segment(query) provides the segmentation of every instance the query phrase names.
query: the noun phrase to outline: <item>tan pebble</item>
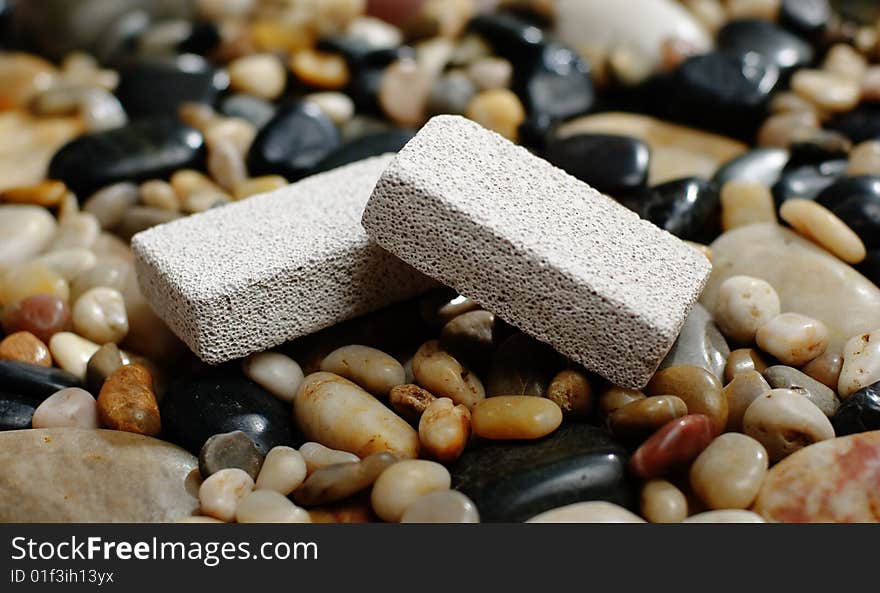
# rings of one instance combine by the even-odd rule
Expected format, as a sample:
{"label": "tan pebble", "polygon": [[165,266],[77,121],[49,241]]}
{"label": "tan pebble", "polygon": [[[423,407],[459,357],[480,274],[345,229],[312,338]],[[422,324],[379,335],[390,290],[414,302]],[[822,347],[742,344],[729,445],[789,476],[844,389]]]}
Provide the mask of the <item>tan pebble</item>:
{"label": "tan pebble", "polygon": [[208,104],[203,103],[185,102],[178,108],[177,113],[182,122],[203,132],[206,130],[208,125],[219,117],[215,110]]}
{"label": "tan pebble", "polygon": [[547,389],[546,397],[558,405],[565,416],[583,418],[591,415],[594,408],[594,399],[593,390],[589,380],[581,371],[568,369],[560,372],[553,378]]}
{"label": "tan pebble", "polygon": [[823,353],[828,345],[829,339],[829,332],[824,323],[813,318],[795,313],[783,313],[773,318],[758,329],[756,336],[756,342],[760,348],[789,366],[800,367]]}
{"label": "tan pebble", "polygon": [[5,52],[0,55],[0,111],[22,107],[26,107],[29,101],[39,93],[48,89],[56,82],[57,70],[51,63],[37,56],[25,53],[15,52]]}
{"label": "tan pebble", "polygon": [[608,55],[608,64],[616,80],[623,85],[630,87],[635,86],[645,81],[654,73],[655,65],[655,58],[640,51],[634,47],[626,45],[622,45],[613,48]]}
{"label": "tan pebble", "polygon": [[272,490],[255,490],[246,494],[237,505],[235,513],[236,523],[310,523],[311,521],[308,511],[296,505],[285,496]]}
{"label": "tan pebble", "polygon": [[752,511],[735,509],[728,510],[719,510],[709,511],[693,515],[684,520],[683,523],[764,523],[766,522],[762,516]]}
{"label": "tan pebble", "polygon": [[455,405],[450,398],[439,398],[432,402],[421,416],[418,427],[419,435],[422,449],[432,457],[442,462],[448,462],[457,459],[463,452],[468,443],[471,429],[471,412],[465,405]]}
{"label": "tan pebble", "polygon": [[96,255],[89,250],[84,248],[73,248],[49,252],[32,260],[43,265],[62,276],[65,280],[69,282],[83,272],[93,267],[97,261]]}
{"label": "tan pebble", "polygon": [[417,12],[406,25],[405,31],[408,35],[417,36],[436,36],[444,38],[456,38],[465,30],[467,23],[477,8],[476,3],[471,0],[427,0],[421,3]]}
{"label": "tan pebble", "polygon": [[223,524],[227,522],[208,516],[197,515],[195,516],[190,516],[179,519],[174,523],[183,524]]}
{"label": "tan pebble", "polygon": [[843,357],[837,390],[841,398],[847,398],[857,391],[880,380],[880,329],[871,332],[852,337],[844,345],[842,356]]}
{"label": "tan pebble", "polygon": [[424,495],[434,491],[450,489],[451,477],[448,470],[438,463],[424,460],[404,460],[389,466],[376,480],[371,493],[371,502],[374,510],[379,517],[388,522],[399,522],[408,506]]}
{"label": "tan pebble", "polygon": [[639,390],[623,388],[612,385],[604,389],[599,396],[599,404],[600,412],[604,415],[608,415],[612,413],[616,410],[632,402],[645,399],[645,394]]}
{"label": "tan pebble", "polygon": [[503,88],[509,87],[512,79],[513,71],[511,63],[503,58],[493,57],[486,57],[475,61],[468,65],[467,69],[467,73],[469,77],[477,86],[481,90],[485,90]]}
{"label": "tan pebble", "polygon": [[754,400],[770,391],[771,387],[761,373],[756,370],[745,370],[740,372],[723,388],[722,393],[728,403],[729,414],[726,429],[729,431],[742,432],[742,419],[746,411]]}
{"label": "tan pebble", "polygon": [[49,348],[56,365],[84,380],[88,361],[101,346],[70,332],[58,332],[53,335],[49,342]]}
{"label": "tan pebble", "polygon": [[253,479],[243,470],[235,468],[227,468],[219,471],[208,477],[201,485],[199,490],[200,513],[228,522],[235,520],[236,509],[245,496],[253,490],[254,484]]}
{"label": "tan pebble", "polygon": [[230,85],[233,90],[257,96],[269,100],[273,100],[279,97],[284,90],[286,83],[286,73],[284,65],[279,58],[272,54],[266,53],[264,54],[253,54],[233,60],[227,67],[229,75]]}
{"label": "tan pebble", "polygon": [[608,416],[609,427],[616,437],[631,438],[647,437],[668,422],[688,414],[688,409],[684,401],[675,396],[654,396],[632,402],[616,410]]}
{"label": "tan pebble", "polygon": [[301,486],[294,492],[294,501],[303,506],[310,507],[332,503],[346,499],[370,487],[382,472],[399,460],[394,455],[385,452],[370,455],[358,462],[337,464],[324,467],[312,472]]}
{"label": "tan pebble", "polygon": [[379,452],[389,452],[401,458],[416,458],[419,451],[418,433],[408,424],[374,397],[352,382],[332,373],[318,372],[305,377],[294,399],[294,416],[297,424],[305,437],[330,447],[350,452],[362,457]]}
{"label": "tan pebble", "polygon": [[408,506],[401,519],[400,523],[438,523],[451,524],[476,523],[480,522],[478,511],[474,503],[463,493],[453,490],[439,490],[421,496]]}
{"label": "tan pebble", "polygon": [[62,276],[42,264],[35,262],[28,262],[9,267],[5,272],[0,271],[0,305],[9,306],[28,297],[40,294],[48,294],[56,296],[62,300],[67,301],[69,294],[68,284]]}
{"label": "tan pebble", "polygon": [[558,428],[562,421],[562,412],[558,405],[548,399],[534,396],[515,395],[513,396],[495,396],[479,402],[472,410],[472,431],[477,436],[490,439],[535,439],[548,435]]}
{"label": "tan pebble", "polygon": [[236,186],[245,181],[248,177],[247,169],[242,155],[238,149],[232,142],[225,140],[219,140],[208,145],[207,167],[213,179],[223,188],[232,192]]}
{"label": "tan pebble", "polygon": [[529,519],[527,523],[646,523],[642,518],[628,510],[616,504],[604,501],[588,501],[575,503],[545,511]]}
{"label": "tan pebble", "polygon": [[756,223],[777,222],[776,209],[771,192],[765,185],[755,182],[733,180],[726,183],[721,189],[722,227],[724,231]]}
{"label": "tan pebble", "polygon": [[485,400],[485,390],[482,383],[478,377],[460,364],[454,357],[440,349],[438,340],[432,340],[422,345],[414,356],[412,364],[414,376],[418,384],[437,397],[449,397],[455,404],[463,404],[472,409],[479,401]]}
{"label": "tan pebble", "polygon": [[384,113],[397,124],[403,126],[419,126],[424,122],[426,115],[425,110],[432,81],[430,75],[421,68],[414,60],[404,59],[392,63],[383,74],[378,93],[378,101]]}
{"label": "tan pebble", "polygon": [[874,140],[869,140],[856,145],[849,154],[849,159],[846,174],[850,176],[873,175],[875,176],[880,175],[880,141]]}
{"label": "tan pebble", "polygon": [[72,320],[75,331],[83,337],[99,344],[111,342],[118,343],[128,334],[129,324],[123,296],[120,292],[112,288],[102,287],[97,287],[89,290],[78,298],[72,310]]}
{"label": "tan pebble", "polygon": [[455,45],[452,40],[435,37],[417,43],[415,49],[416,52],[415,59],[421,70],[425,72],[432,80],[436,80],[438,76],[442,74],[448,63],[455,49]]}
{"label": "tan pebble", "polygon": [[393,387],[389,396],[389,400],[393,408],[404,418],[413,423],[418,423],[421,416],[430,404],[436,400],[435,396],[426,390],[414,384],[404,384]]}
{"label": "tan pebble", "polygon": [[788,111],[770,116],[763,123],[758,133],[757,143],[761,146],[770,146],[784,148],[788,148],[793,144],[804,141],[813,135],[819,127],[820,123],[817,113],[814,109],[813,111]]}
{"label": "tan pebble", "polygon": [[249,16],[257,5],[256,0],[196,0],[195,5],[199,15],[207,19],[220,21],[226,19],[235,19]]}
{"label": "tan pebble", "polygon": [[230,196],[222,191],[208,189],[196,191],[183,197],[181,201],[181,205],[184,212],[192,214],[206,211],[216,206],[230,201]]}
{"label": "tan pebble", "polygon": [[52,367],[52,358],[48,348],[42,341],[33,334],[27,331],[18,331],[7,336],[0,341],[0,359],[14,360],[34,364],[45,367]]}
{"label": "tan pebble", "polygon": [[215,120],[209,123],[204,133],[206,144],[210,146],[219,142],[230,142],[242,156],[246,155],[256,135],[257,131],[256,127],[250,122],[242,118],[236,117],[223,117]]}
{"label": "tan pebble", "polygon": [[844,112],[849,111],[855,107],[861,98],[861,83],[843,75],[828,71],[808,69],[801,69],[796,71],[791,80],[791,88],[801,96],[811,101],[819,107],[831,112]]}
{"label": "tan pebble", "polygon": [[139,188],[140,200],[144,205],[164,210],[175,211],[179,211],[180,207],[179,197],[172,186],[168,182],[161,180],[150,180],[141,184]]}
{"label": "tan pebble", "polygon": [[874,102],[880,100],[880,65],[870,65],[866,71],[862,81],[862,100]]}
{"label": "tan pebble", "polygon": [[728,19],[725,8],[720,0],[681,0],[685,6],[693,15],[709,32],[715,33]]}
{"label": "tan pebble", "polygon": [[834,214],[826,208],[813,200],[794,198],[790,198],[784,202],[780,208],[780,216],[800,234],[818,244],[834,255],[848,263],[854,264],[862,262],[866,255],[866,248],[859,236]]}
{"label": "tan pebble", "polygon": [[74,248],[91,248],[101,231],[100,221],[93,214],[86,212],[79,212],[61,219],[56,233],[46,250],[51,251]]}
{"label": "tan pebble", "polygon": [[728,418],[728,406],[727,401],[721,393],[722,387],[719,380],[709,372],[699,367],[687,365],[681,365],[663,369],[655,373],[645,390],[650,395],[674,395],[682,399],[687,406],[688,414],[702,414],[708,416],[711,420],[716,433],[721,433],[725,428]]}
{"label": "tan pebble", "polygon": [[66,185],[63,182],[54,180],[46,180],[34,185],[10,188],[0,191],[0,202],[23,204],[31,204],[48,208],[54,207],[60,204],[62,199],[68,192]]}
{"label": "tan pebble", "polygon": [[306,442],[299,448],[299,452],[306,463],[308,473],[312,473],[318,469],[331,465],[343,463],[355,463],[360,461],[360,457],[349,452],[331,449],[317,442]]}
{"label": "tan pebble", "polygon": [[264,352],[251,355],[244,360],[242,364],[243,371],[246,376],[260,385],[280,400],[291,403],[304,377],[302,370],[299,364],[288,356],[274,352]]}
{"label": "tan pebble", "polygon": [[174,173],[170,178],[169,182],[177,194],[179,199],[183,199],[187,196],[197,191],[204,190],[209,190],[220,191],[220,187],[202,172],[190,169],[181,169]]}
{"label": "tan pebble", "polygon": [[234,189],[234,196],[236,200],[241,200],[256,195],[272,191],[288,185],[287,180],[280,176],[275,175],[257,177],[245,180],[237,185]]}
{"label": "tan pebble", "polygon": [[340,92],[323,92],[319,93],[313,93],[306,96],[302,99],[315,105],[332,121],[339,127],[352,119],[355,113],[355,105],[351,98]]}
{"label": "tan pebble", "polygon": [[730,20],[741,19],[758,19],[776,21],[779,12],[781,3],[780,0],[726,0],[725,4],[727,15]]}
{"label": "tan pebble", "polygon": [[152,436],[158,435],[161,430],[160,414],[151,376],[148,370],[139,364],[129,364],[116,369],[104,382],[97,399],[99,417],[102,425],[110,429]]}
{"label": "tan pebble", "polygon": [[770,111],[775,114],[779,114],[795,112],[809,112],[813,113],[820,119],[824,119],[823,114],[820,113],[816,105],[793,92],[783,91],[773,95],[770,105]]}
{"label": "tan pebble", "polygon": [[771,285],[762,279],[748,276],[732,276],[723,282],[719,289],[715,307],[714,318],[719,328],[729,340],[742,344],[753,344],[758,328],[780,314],[780,297]]}
{"label": "tan pebble", "polygon": [[752,402],[743,417],[743,429],[745,433],[761,443],[765,448],[771,462],[775,463],[802,448],[823,440],[834,438],[834,430],[829,420],[818,407],[798,392],[788,389],[773,389]]}
{"label": "tan pebble", "polygon": [[275,446],[267,453],[256,480],[256,489],[262,489],[273,490],[285,496],[291,493],[303,483],[307,474],[307,466],[303,455],[294,449],[284,446]]}
{"label": "tan pebble", "polygon": [[808,363],[801,369],[803,373],[825,385],[836,392],[839,387],[839,378],[841,373],[843,361],[842,346],[838,344],[836,345],[829,345],[825,352]]}
{"label": "tan pebble", "polygon": [[369,500],[364,500],[365,497],[359,497],[350,500],[323,506],[315,507],[308,509],[313,523],[336,523],[340,524],[363,523],[371,523],[376,522],[376,518],[369,504]]}
{"label": "tan pebble", "polygon": [[769,463],[767,452],[761,443],[746,435],[732,432],[718,436],[697,458],[690,468],[690,483],[694,491],[710,509],[746,509],[751,505],[759,491],[767,472]]}
{"label": "tan pebble", "polygon": [[838,43],[831,47],[828,51],[822,65],[823,69],[846,77],[850,79],[861,83],[866,73],[868,63],[865,57],[857,51],[851,45],[844,43]]}
{"label": "tan pebble", "polygon": [[757,350],[750,348],[743,348],[732,351],[729,355],[725,366],[724,377],[725,382],[728,383],[734,379],[736,375],[744,373],[748,371],[756,371],[761,374],[768,367],[767,363]]}
{"label": "tan pebble", "polygon": [[290,60],[290,66],[293,73],[305,84],[312,87],[328,90],[337,90],[343,88],[348,83],[349,75],[347,63],[341,55],[323,52],[310,48],[295,52]]}
{"label": "tan pebble", "polygon": [[643,518],[652,523],[678,523],[684,520],[688,514],[688,506],[686,497],[676,486],[666,480],[660,479],[654,479],[646,482],[641,488],[640,509]]}
{"label": "tan pebble", "polygon": [[57,391],[41,403],[34,412],[31,426],[36,429],[41,428],[68,427],[90,429],[97,429],[99,425],[97,402],[91,394],[83,389],[72,387]]}
{"label": "tan pebble", "polygon": [[326,356],[319,367],[323,371],[334,373],[356,383],[366,390],[378,396],[387,397],[392,388],[405,382],[405,373],[402,365],[393,357],[377,349],[361,345],[349,345],[338,348]]}
{"label": "tan pebble", "polygon": [[517,141],[519,134],[519,127],[525,120],[525,110],[519,99],[512,91],[505,89],[495,89],[482,92],[472,99],[466,111],[466,116],[483,126],[498,133],[512,141]]}

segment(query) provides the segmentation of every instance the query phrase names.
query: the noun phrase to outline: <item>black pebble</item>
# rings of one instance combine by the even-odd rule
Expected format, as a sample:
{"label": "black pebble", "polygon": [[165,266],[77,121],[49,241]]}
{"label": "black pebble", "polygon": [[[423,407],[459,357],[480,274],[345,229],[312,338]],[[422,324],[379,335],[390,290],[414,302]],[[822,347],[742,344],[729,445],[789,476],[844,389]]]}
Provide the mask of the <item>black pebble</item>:
{"label": "black pebble", "polygon": [[556,43],[546,43],[535,57],[514,62],[514,74],[513,89],[522,102],[529,116],[529,125],[537,130],[547,129],[556,121],[565,120],[588,112],[595,104],[595,92],[589,67],[585,61],[575,52],[566,46]]}
{"label": "black pebble", "polygon": [[880,381],[871,385],[858,390],[849,397],[845,399],[831,420],[836,436],[840,436],[876,430],[880,430]]}
{"label": "black pebble", "polygon": [[782,0],[779,16],[780,25],[808,39],[818,40],[827,28],[831,15],[831,8],[828,0]]}
{"label": "black pebble", "polygon": [[524,59],[531,59],[542,52],[545,41],[545,35],[540,28],[517,16],[508,13],[501,12],[493,14],[482,14],[475,17],[468,23],[468,29],[472,32],[476,33],[490,45],[495,53],[514,63]]}
{"label": "black pebble", "polygon": [[828,128],[835,130],[845,135],[855,144],[880,138],[880,105],[867,104],[859,107],[834,119],[828,124]]}
{"label": "black pebble", "polygon": [[867,249],[875,249],[880,248],[880,176],[857,176],[855,177],[843,177],[825,189],[817,196],[816,201],[830,210],[852,229],[862,239]]}
{"label": "black pebble", "polygon": [[766,147],[751,150],[723,164],[716,172],[712,180],[720,188],[729,181],[735,180],[759,182],[771,188],[778,181],[789,159],[789,152],[783,148]]}
{"label": "black pebble", "polygon": [[45,399],[57,391],[70,387],[82,387],[81,382],[75,375],[54,367],[47,367],[19,361],[0,359],[0,390],[40,401]]}
{"label": "black pebble", "polygon": [[315,173],[325,171],[371,157],[389,153],[399,152],[414,135],[412,131],[400,129],[369,134],[347,143],[335,151],[327,155],[315,168]]}
{"label": "black pebble", "polygon": [[280,108],[274,117],[258,133],[249,151],[247,158],[248,169],[251,175],[280,174],[290,181],[295,181],[311,173],[322,160],[341,146],[340,134],[331,120],[316,106],[303,102]]}
{"label": "black pebble", "polygon": [[32,417],[36,409],[40,404],[40,400],[17,394],[0,392],[0,431],[27,429],[31,428]]}
{"label": "black pebble", "polygon": [[644,218],[682,239],[708,244],[720,233],[720,199],[718,185],[701,178],[693,177],[671,181],[622,197],[621,202]]}
{"label": "black pebble", "polygon": [[848,164],[846,160],[834,160],[814,165],[805,165],[786,168],[779,180],[772,187],[773,198],[778,208],[784,201],[790,198],[814,199],[825,189],[836,181],[845,171]]}
{"label": "black pebble", "polygon": [[809,65],[813,60],[814,52],[811,46],[802,39],[769,21],[756,19],[744,19],[731,21],[719,30],[716,40],[718,50],[738,55],[742,57],[750,53],[757,53],[782,70],[789,70]]}
{"label": "black pebble", "polygon": [[551,141],[546,148],[545,158],[551,163],[590,185],[599,191],[613,196],[644,187],[648,176],[650,152],[646,143],[639,139],[625,136],[598,134],[583,134]]}
{"label": "black pebble", "polygon": [[221,40],[220,34],[217,24],[211,21],[198,20],[193,22],[189,36],[178,44],[177,50],[181,53],[189,53],[205,55],[217,48]]}
{"label": "black pebble", "polygon": [[54,156],[49,166],[48,178],[63,180],[83,200],[95,191],[110,184],[123,181],[137,182],[155,178],[166,178],[179,169],[188,168],[197,168],[204,158],[204,141],[200,132],[171,118],[150,118],[136,121],[117,129],[83,135],[63,146]]}

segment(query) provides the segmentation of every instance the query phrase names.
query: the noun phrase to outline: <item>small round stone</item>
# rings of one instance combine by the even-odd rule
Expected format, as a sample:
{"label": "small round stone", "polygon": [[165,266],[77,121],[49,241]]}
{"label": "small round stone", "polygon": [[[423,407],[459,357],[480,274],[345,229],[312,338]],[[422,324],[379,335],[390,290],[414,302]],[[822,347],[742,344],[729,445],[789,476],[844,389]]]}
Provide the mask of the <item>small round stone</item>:
{"label": "small round stone", "polygon": [[444,325],[440,334],[440,344],[443,349],[471,364],[483,366],[488,363],[497,344],[496,320],[494,314],[488,311],[477,310],[467,312],[457,316]]}
{"label": "small round stone", "polygon": [[308,471],[305,459],[301,453],[292,448],[285,446],[276,446],[270,450],[263,461],[256,480],[256,488],[272,490],[286,496],[298,488],[304,481]]}
{"label": "small round stone", "polygon": [[766,475],[769,463],[767,452],[761,443],[746,435],[732,432],[718,436],[697,458],[690,468],[690,483],[694,491],[710,509],[747,509],[756,497]]}
{"label": "small round stone", "polygon": [[791,88],[799,95],[812,102],[820,108],[830,112],[846,112],[852,110],[858,103],[861,97],[861,85],[859,81],[855,81],[849,77],[830,71],[810,69],[801,69],[796,71],[791,80]]}
{"label": "small round stone", "polygon": [[321,363],[320,367],[322,371],[331,372],[355,382],[366,390],[378,396],[387,397],[392,388],[405,382],[405,372],[403,366],[393,357],[377,349],[361,345],[348,345],[337,349],[326,356]]}
{"label": "small round stone", "polygon": [[72,325],[70,309],[64,300],[54,295],[40,293],[3,308],[2,323],[3,331],[8,334],[20,331],[28,331],[45,343],[49,341],[54,334],[71,329]]}
{"label": "small round stone", "polygon": [[646,437],[670,421],[687,415],[688,409],[684,401],[675,396],[654,396],[632,402],[616,410],[608,416],[608,426],[616,436],[629,439]]}
{"label": "small round stone", "polygon": [[311,519],[307,510],[297,506],[285,496],[272,490],[263,490],[257,489],[246,494],[241,500],[235,510],[235,518],[238,523],[310,523]]}
{"label": "small round stone", "polygon": [[838,43],[831,47],[828,51],[822,65],[823,69],[849,78],[854,81],[861,83],[866,73],[868,65],[866,58],[850,45],[845,43]]}
{"label": "small round stone", "polygon": [[750,348],[741,348],[731,352],[725,364],[724,377],[725,382],[729,383],[738,375],[750,371],[755,371],[762,373],[768,366],[765,360],[757,350]]}
{"label": "small round stone", "polygon": [[640,505],[641,514],[646,520],[652,523],[678,523],[684,520],[688,514],[688,506],[686,497],[676,486],[666,480],[660,479],[653,479],[646,482],[642,487]]}
{"label": "small round stone", "polygon": [[232,468],[218,471],[203,481],[199,489],[199,500],[201,513],[223,521],[229,522],[235,519],[236,510],[239,504],[254,487],[253,479],[245,472],[239,469]]}
{"label": "small round stone", "polygon": [[199,453],[199,469],[203,479],[223,469],[236,468],[246,472],[254,480],[260,472],[263,461],[263,456],[251,438],[245,433],[241,431],[233,431],[212,436],[206,440]]}
{"label": "small round stone", "polygon": [[180,207],[180,199],[172,186],[167,182],[163,180],[149,180],[140,185],[139,191],[141,202],[145,205],[155,208],[172,211],[179,211]]}
{"label": "small round stone", "polygon": [[336,464],[321,468],[310,474],[303,484],[294,492],[294,499],[298,504],[309,507],[337,502],[348,498],[370,487],[382,472],[398,461],[394,455],[385,452],[369,455],[359,462]]}
{"label": "small round stone", "polygon": [[306,442],[299,448],[299,452],[302,456],[307,466],[307,471],[309,474],[323,467],[336,464],[347,463],[355,463],[360,461],[360,457],[352,453],[345,451],[337,450],[329,448],[317,442]]}
{"label": "small round stone", "polygon": [[807,363],[823,353],[828,345],[829,339],[829,332],[827,326],[820,321],[797,313],[782,313],[772,318],[759,328],[756,334],[756,341],[759,347],[788,366],[798,367]]}
{"label": "small round stone", "polygon": [[418,423],[420,418],[425,411],[437,398],[432,394],[426,390],[414,384],[404,384],[393,387],[389,396],[390,405],[404,418],[414,424]]}
{"label": "small round stone", "polygon": [[511,84],[513,72],[513,68],[510,62],[502,58],[494,57],[485,57],[475,61],[468,65],[467,70],[467,74],[480,90],[488,90],[493,89],[508,88]]}
{"label": "small round stone", "polygon": [[290,63],[291,70],[298,79],[308,86],[327,90],[340,90],[349,82],[349,71],[346,61],[341,55],[322,52],[311,48],[307,48],[296,52],[291,58]]}
{"label": "small round stone", "polygon": [[790,198],[784,202],[780,208],[780,216],[798,232],[803,236],[815,242],[840,259],[851,264],[856,264],[864,260],[866,255],[866,249],[864,244],[857,234],[832,212],[820,204],[812,200],[796,198]]}
{"label": "small round stone", "polygon": [[579,418],[586,418],[593,414],[595,400],[591,383],[585,374],[577,370],[567,369],[558,373],[552,380],[547,388],[546,397],[558,405],[566,417]]}
{"label": "small round stone", "polygon": [[99,350],[100,346],[71,332],[58,332],[53,335],[49,342],[49,349],[56,364],[65,370],[84,380],[89,359]]}
{"label": "small round stone", "polygon": [[727,338],[738,343],[749,344],[753,342],[758,329],[780,313],[780,299],[775,289],[764,280],[748,276],[732,276],[723,282],[719,289],[715,310],[715,321]]}
{"label": "small round stone", "polygon": [[876,140],[869,140],[855,146],[850,152],[846,175],[853,176],[869,175],[876,176],[880,175],[880,141]]}
{"label": "small round stone", "polygon": [[401,523],[440,523],[447,524],[480,523],[477,507],[466,495],[454,490],[439,490],[420,497],[408,506],[401,518]]}
{"label": "small round stone", "polygon": [[752,511],[736,509],[707,511],[693,515],[684,520],[683,523],[764,523],[766,522],[762,516]]}
{"label": "small round stone", "polygon": [[33,185],[10,188],[0,191],[0,202],[22,204],[30,204],[50,208],[59,205],[68,190],[66,186],[63,182],[54,180],[47,180]]}
{"label": "small round stone", "polygon": [[645,394],[639,390],[622,388],[612,385],[602,391],[599,398],[599,404],[600,412],[604,415],[609,415],[618,409],[632,402],[645,399]]}
{"label": "small round stone", "polygon": [[72,318],[75,331],[85,338],[100,344],[111,342],[118,343],[127,335],[129,328],[129,323],[123,296],[120,292],[112,288],[102,287],[97,287],[89,290],[78,298],[73,308]]}
{"label": "small round stone", "polygon": [[755,399],[768,392],[771,388],[762,374],[755,370],[746,370],[737,375],[723,388],[722,393],[728,403],[729,415],[726,430],[742,432],[742,418],[748,408]]}
{"label": "small round stone", "polygon": [[391,64],[382,75],[378,96],[379,104],[386,115],[398,125],[414,127],[422,124],[426,116],[426,106],[432,83],[431,76],[416,61],[409,59],[402,59]]}
{"label": "small round stone", "polygon": [[838,382],[838,392],[841,398],[847,398],[855,392],[880,380],[880,330],[870,332],[853,337],[844,344],[842,365]]}
{"label": "small round stone", "polygon": [[307,95],[302,99],[319,107],[326,116],[338,126],[340,126],[351,120],[355,114],[355,105],[351,98],[340,92],[321,92]]}
{"label": "small round stone", "polygon": [[46,251],[75,248],[91,248],[97,239],[101,231],[101,224],[95,216],[87,212],[80,212],[71,214],[61,219],[58,229]]}
{"label": "small round stone", "polygon": [[463,452],[468,443],[471,430],[471,414],[468,408],[462,404],[456,405],[448,398],[439,398],[432,402],[425,410],[420,419],[418,427],[420,442],[423,450],[436,459],[442,462],[449,462],[458,458]]}
{"label": "small round stone", "polygon": [[376,480],[371,493],[371,502],[374,510],[379,517],[388,522],[399,522],[407,508],[422,496],[434,491],[450,489],[451,477],[448,470],[438,463],[424,460],[404,460],[389,466]]}
{"label": "small round stone", "polygon": [[525,110],[519,98],[511,91],[507,89],[494,89],[480,92],[469,104],[466,113],[467,117],[485,127],[498,133],[512,141],[517,141],[519,134],[519,127],[525,121],[526,115]]}
{"label": "small round stone", "polygon": [[729,411],[727,401],[722,394],[722,387],[720,381],[708,371],[699,367],[688,365],[681,365],[663,369],[655,373],[645,390],[651,395],[674,395],[682,399],[687,407],[688,415],[701,414],[709,417],[712,421],[716,434],[720,434],[726,426]]}
{"label": "small round stone", "polygon": [[529,519],[527,523],[646,523],[642,518],[628,510],[616,504],[604,501],[587,501],[570,504],[543,512]]}
{"label": "small round stone", "polygon": [[80,388],[70,387],[59,391],[51,395],[38,406],[33,415],[32,424],[33,429],[44,428],[67,427],[90,429],[97,429],[99,425],[97,403],[90,393]]}
{"label": "small round stone", "polygon": [[418,384],[437,397],[447,397],[457,404],[463,404],[472,409],[479,402],[485,399],[485,390],[482,383],[478,377],[460,364],[454,357],[441,349],[437,340],[432,340],[422,345],[416,353],[412,362],[413,373]]}
{"label": "small round stone", "polygon": [[720,196],[722,216],[721,221],[722,227],[725,231],[750,224],[771,222],[776,223],[776,209],[771,192],[766,186],[758,182],[742,180],[731,180],[723,185]]}
{"label": "small round stone", "polygon": [[233,90],[257,96],[264,99],[273,100],[279,97],[284,90],[287,78],[284,65],[279,58],[272,54],[253,54],[236,59],[229,63],[228,68],[230,85]]}
{"label": "small round stone", "polygon": [[117,369],[104,383],[97,399],[99,417],[102,425],[107,428],[151,436],[157,436],[161,430],[160,414],[150,374],[143,366],[136,364],[128,364]]}
{"label": "small round stone", "polygon": [[839,390],[839,379],[842,369],[843,360],[842,347],[838,345],[833,347],[829,346],[823,354],[817,357],[808,363],[801,369],[803,373],[835,391]]}
{"label": "small round stone", "polygon": [[635,451],[630,460],[630,469],[635,476],[645,479],[660,478],[679,468],[686,467],[707,447],[717,433],[710,418],[701,414],[692,414],[669,422],[652,435]]}
{"label": "small round stone", "polygon": [[297,391],[304,377],[303,371],[298,363],[289,357],[280,353],[272,352],[262,352],[250,356],[243,361],[242,366],[244,374],[279,399],[286,402],[292,402]]}
{"label": "small round stone", "polygon": [[10,267],[4,272],[0,274],[0,305],[6,307],[26,298],[41,294],[53,295],[66,302],[69,296],[69,289],[68,284],[62,276],[42,264],[35,262],[29,262]]}
{"label": "small round stone", "polygon": [[232,191],[247,179],[248,174],[242,153],[230,140],[221,139],[208,144],[207,168],[213,179],[225,190]]}
{"label": "small round stone", "polygon": [[57,230],[57,222],[50,212],[46,208],[30,205],[9,204],[0,206],[0,268],[23,262],[41,252],[49,242]]}
{"label": "small round stone", "polygon": [[19,331],[11,334],[5,337],[0,343],[0,359],[16,360],[46,367],[52,367],[52,358],[48,348],[44,342],[31,333],[26,331]]}
{"label": "small round stone", "polygon": [[123,355],[116,344],[112,343],[107,343],[100,347],[90,358],[87,364],[85,383],[87,389],[93,393],[99,393],[101,388],[108,377],[120,367],[130,362],[127,355]]}
{"label": "small round stone", "polygon": [[823,440],[834,438],[834,430],[828,418],[810,401],[795,391],[787,389],[773,389],[755,400],[749,407],[743,417],[743,429],[745,433],[761,443],[765,447],[771,462],[775,463],[802,448]]}
{"label": "small round stone", "polygon": [[472,411],[472,429],[475,436],[491,439],[536,439],[548,435],[558,428],[562,421],[562,412],[558,405],[548,399],[532,396],[514,395],[516,396],[497,396],[486,399],[476,404]]}

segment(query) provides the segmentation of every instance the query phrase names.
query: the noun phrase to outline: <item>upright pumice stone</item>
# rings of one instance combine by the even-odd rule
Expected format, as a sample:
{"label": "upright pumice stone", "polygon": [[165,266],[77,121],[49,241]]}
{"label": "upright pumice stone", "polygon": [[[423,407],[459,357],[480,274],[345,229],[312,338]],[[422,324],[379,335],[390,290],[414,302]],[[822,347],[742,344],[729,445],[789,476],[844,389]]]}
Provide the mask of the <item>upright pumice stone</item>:
{"label": "upright pumice stone", "polygon": [[369,240],[358,221],[373,185],[391,158],[386,156],[369,159],[317,175],[279,190],[153,228],[133,236],[132,244],[141,291],[170,328],[205,362],[218,363],[266,350],[287,341],[421,293],[434,283]]}
{"label": "upright pumice stone", "polygon": [[694,249],[571,176],[494,133],[458,116],[437,116],[396,157],[382,175],[364,212],[363,224],[372,239],[419,270],[470,297],[515,326],[618,385],[635,388],[645,385],[675,340],[684,321],[703,288],[712,266]]}

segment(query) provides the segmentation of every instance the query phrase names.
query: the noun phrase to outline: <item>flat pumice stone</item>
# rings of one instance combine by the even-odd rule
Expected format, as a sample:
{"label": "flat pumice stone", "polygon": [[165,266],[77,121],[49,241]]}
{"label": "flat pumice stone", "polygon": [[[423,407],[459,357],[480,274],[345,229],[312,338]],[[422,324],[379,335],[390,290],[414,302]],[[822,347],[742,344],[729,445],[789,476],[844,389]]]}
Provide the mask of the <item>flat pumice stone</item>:
{"label": "flat pumice stone", "polygon": [[369,240],[359,220],[374,184],[392,157],[386,155],[368,159],[316,175],[281,189],[155,227],[135,235],[131,241],[140,288],[156,312],[202,360],[214,364],[249,355],[419,294],[435,283]]}
{"label": "flat pumice stone", "polygon": [[618,385],[634,389],[644,386],[673,344],[684,321],[707,281],[712,265],[696,250],[580,181],[493,132],[456,115],[434,117],[394,159],[380,177],[361,220],[370,238],[420,271],[452,287],[530,335]]}

